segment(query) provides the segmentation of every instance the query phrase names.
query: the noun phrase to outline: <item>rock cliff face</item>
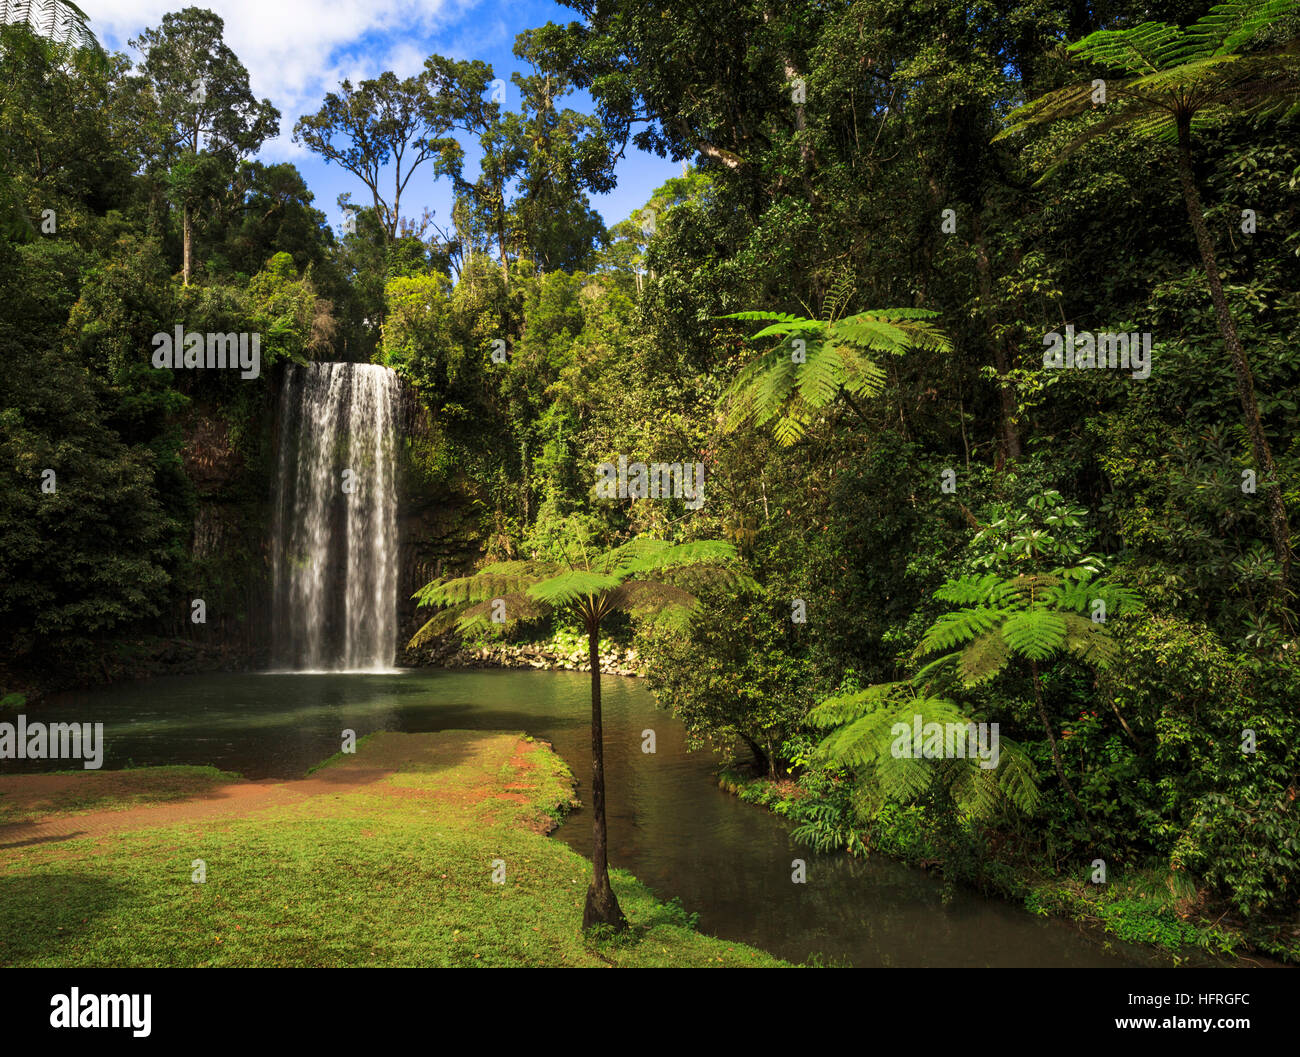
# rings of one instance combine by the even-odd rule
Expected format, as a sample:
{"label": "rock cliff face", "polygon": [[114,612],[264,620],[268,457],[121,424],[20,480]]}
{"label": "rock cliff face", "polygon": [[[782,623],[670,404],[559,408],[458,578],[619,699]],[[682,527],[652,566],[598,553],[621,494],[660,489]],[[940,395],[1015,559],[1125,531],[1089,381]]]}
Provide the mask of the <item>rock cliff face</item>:
{"label": "rock cliff face", "polygon": [[420,470],[419,450],[431,440],[429,415],[409,387],[403,393],[400,429],[404,440],[400,457],[398,517],[399,550],[397,603],[398,609],[398,665],[413,666],[432,663],[426,651],[407,651],[406,642],[427,620],[431,611],[420,611],[411,596],[421,587],[438,577],[463,575],[471,571],[482,550],[482,533],[470,501],[454,488],[430,481]]}
{"label": "rock cliff face", "polygon": [[[189,550],[177,580],[174,609],[159,623],[157,639],[141,643],[139,673],[120,671],[115,675],[261,668],[270,664],[271,546],[277,455],[276,423],[281,401],[279,394],[237,424],[216,408],[192,408],[183,422],[182,468],[192,491],[193,528]],[[430,664],[429,656],[408,654],[404,645],[428,617],[418,612],[411,595],[432,578],[469,572],[481,551],[481,533],[469,499],[445,482],[432,482],[418,470],[420,447],[431,438],[428,414],[413,391],[404,386],[396,425],[399,440],[398,507],[397,664]],[[192,601],[198,597],[205,601],[206,623],[192,622]]]}

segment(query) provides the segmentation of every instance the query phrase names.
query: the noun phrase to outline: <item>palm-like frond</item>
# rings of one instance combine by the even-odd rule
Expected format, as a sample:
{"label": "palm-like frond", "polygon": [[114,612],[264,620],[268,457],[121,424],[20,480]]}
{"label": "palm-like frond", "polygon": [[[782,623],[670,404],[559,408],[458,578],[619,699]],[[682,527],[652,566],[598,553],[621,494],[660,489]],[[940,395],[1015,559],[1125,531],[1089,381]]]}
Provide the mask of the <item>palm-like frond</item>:
{"label": "palm-like frond", "polygon": [[459,605],[526,591],[534,585],[557,574],[562,568],[547,563],[515,561],[492,563],[470,576],[435,580],[421,588],[412,596],[419,605]]}
{"label": "palm-like frond", "polygon": [[993,572],[979,576],[971,575],[949,580],[938,588],[934,593],[935,599],[961,605],[967,605],[986,602],[989,598],[992,591],[1003,583],[1003,579]]}
{"label": "palm-like frond", "polygon": [[962,760],[943,761],[940,778],[948,780],[950,792],[959,809],[976,818],[988,819],[996,815],[1005,803],[1024,814],[1033,815],[1040,799],[1033,762],[1019,744],[1007,738],[1000,738],[998,767],[985,769]]}
{"label": "palm-like frond", "polygon": [[[718,318],[771,323],[751,337],[751,341],[779,337],[783,343],[757,356],[738,373],[723,399],[726,406],[725,428],[732,429],[751,419],[760,427],[774,421],[773,430],[780,444],[791,445],[803,436],[809,423],[844,390],[854,397],[875,395],[883,388],[886,373],[868,353],[901,354],[910,350],[945,351],[952,347],[948,338],[932,324],[936,313],[925,309],[882,309],[859,313],[830,322],[777,313],[755,312],[735,313]],[[803,360],[796,362],[789,338],[804,335]],[[838,311],[838,301],[830,311]]]}
{"label": "palm-like frond", "polygon": [[1063,646],[1065,638],[1065,621],[1059,613],[1047,608],[1035,608],[1010,614],[1001,627],[1002,636],[1010,649],[1032,661],[1039,661],[1047,659]]}
{"label": "palm-like frond", "polygon": [[1294,0],[1229,0],[1215,6],[1186,31],[1188,46],[1187,57],[1215,57],[1231,54],[1260,35],[1268,26],[1296,12],[1300,5]]}
{"label": "palm-like frond", "polygon": [[808,713],[807,720],[813,727],[836,727],[855,720],[882,707],[894,697],[908,692],[903,683],[885,683],[873,685],[861,691],[833,696],[822,701]]}
{"label": "palm-like frond", "polygon": [[[753,580],[735,566],[736,548],[726,541],[672,542],[640,537],[587,559],[569,562],[515,561],[490,563],[472,575],[432,581],[413,595],[419,605],[443,607],[409,641],[416,647],[435,635],[455,629],[463,632],[484,628],[506,629],[518,622],[535,620],[557,609],[574,609],[587,623],[596,627],[609,612],[620,611],[687,631],[691,614],[697,606],[694,589],[721,584],[744,589],[755,587]],[[499,602],[504,602],[504,621],[500,620]]]}
{"label": "palm-like frond", "polygon": [[[1106,105],[1101,114],[1056,152],[1039,181],[1046,180],[1086,143],[1123,127],[1140,137],[1172,140],[1178,137],[1180,120],[1189,124],[1192,131],[1208,128],[1226,116],[1256,114],[1300,106],[1300,62],[1293,48],[1256,53],[1241,51],[1268,27],[1300,10],[1300,0],[1234,0],[1218,5],[1186,30],[1161,22],[1149,22],[1122,30],[1100,30],[1068,47],[1078,60],[1121,76],[1105,83]],[[1053,90],[1015,110],[997,140],[1035,126],[1081,116],[1094,110],[1093,84],[1084,82]]]}
{"label": "palm-like frond", "polygon": [[1105,624],[1080,615],[1103,603],[1105,616],[1122,616],[1138,609],[1141,601],[1134,590],[1098,577],[1091,568],[1083,565],[1050,573],[1021,574],[1004,579],[995,574],[973,575],[952,579],[936,590],[934,598],[963,606],[934,620],[914,652],[917,658],[957,649],[928,665],[912,678],[918,686],[939,676],[955,660],[955,672],[965,686],[974,686],[999,674],[1016,655],[1031,661],[1044,661],[1063,649],[1096,668],[1109,667],[1117,652]]}
{"label": "palm-like frond", "polygon": [[1011,650],[1007,640],[1000,629],[995,628],[977,637],[958,656],[958,671],[963,683],[968,687],[975,686],[992,678],[1002,671],[1010,661]]}
{"label": "palm-like frond", "polygon": [[59,45],[102,52],[99,42],[89,27],[89,16],[71,0],[4,0],[0,5],[0,24],[28,26],[32,31]]}
{"label": "palm-like frond", "polygon": [[940,650],[950,650],[954,647],[970,642],[986,632],[1001,625],[1008,615],[1005,611],[993,607],[980,606],[965,608],[939,617],[933,622],[923,637],[916,651],[916,656],[925,656]]}
{"label": "palm-like frond", "polygon": [[816,755],[822,762],[851,769],[882,800],[910,802],[939,784],[948,789],[960,809],[979,817],[990,817],[1007,805],[1029,813],[1037,806],[1038,794],[1032,762],[1018,746],[999,737],[998,767],[983,767],[972,757],[931,759],[897,751],[900,725],[910,733],[902,738],[910,743],[915,721],[966,730],[972,720],[948,698],[916,693],[910,682],[879,684],[858,692],[833,697],[819,704],[808,716],[814,726],[837,728],[819,744]]}

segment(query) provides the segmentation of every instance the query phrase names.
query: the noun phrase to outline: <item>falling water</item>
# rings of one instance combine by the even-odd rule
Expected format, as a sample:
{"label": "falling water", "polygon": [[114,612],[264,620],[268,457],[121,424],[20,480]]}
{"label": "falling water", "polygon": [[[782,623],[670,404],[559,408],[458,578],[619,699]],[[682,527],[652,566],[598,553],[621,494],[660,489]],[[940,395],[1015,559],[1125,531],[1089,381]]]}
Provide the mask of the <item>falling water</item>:
{"label": "falling water", "polygon": [[299,670],[390,670],[395,658],[397,630],[397,563],[395,422],[398,406],[398,377],[388,368],[367,364],[322,363],[290,367],[285,378],[279,422],[277,488],[273,534],[272,662],[276,668]]}

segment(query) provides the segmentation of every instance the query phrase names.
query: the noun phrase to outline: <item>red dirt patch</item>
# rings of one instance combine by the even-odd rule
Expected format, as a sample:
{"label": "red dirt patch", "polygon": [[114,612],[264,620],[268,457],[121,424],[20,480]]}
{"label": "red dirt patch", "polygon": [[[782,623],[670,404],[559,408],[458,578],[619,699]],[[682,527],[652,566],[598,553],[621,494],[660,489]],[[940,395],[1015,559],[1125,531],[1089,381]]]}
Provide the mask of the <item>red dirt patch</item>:
{"label": "red dirt patch", "polygon": [[[437,799],[469,807],[495,798],[526,804],[528,797],[518,792],[502,792],[499,784],[489,779],[470,788],[411,788],[384,783],[406,763],[434,764],[459,762],[465,751],[464,741],[434,736],[381,733],[367,740],[363,757],[340,759],[304,779],[241,781],[212,785],[194,797],[153,805],[70,814],[52,814],[35,821],[0,825],[0,850],[179,823],[241,817],[253,811],[294,804],[321,797],[336,798],[363,790],[380,795],[404,799]],[[39,801],[57,792],[75,790],[81,775],[6,775],[6,794],[27,806],[39,808]],[[528,770],[536,765],[522,758],[536,747],[520,739],[509,762],[514,770]],[[528,784],[514,783],[508,789],[529,789]]]}

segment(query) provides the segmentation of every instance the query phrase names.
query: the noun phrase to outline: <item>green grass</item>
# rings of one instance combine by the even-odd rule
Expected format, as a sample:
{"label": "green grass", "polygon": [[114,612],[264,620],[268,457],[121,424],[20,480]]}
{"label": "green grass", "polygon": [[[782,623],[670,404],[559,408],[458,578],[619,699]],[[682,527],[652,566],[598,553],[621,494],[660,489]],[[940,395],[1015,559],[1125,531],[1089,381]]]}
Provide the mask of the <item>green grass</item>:
{"label": "green grass", "polygon": [[105,810],[124,810],[145,805],[178,801],[200,795],[214,786],[240,780],[239,774],[204,766],[167,766],[114,771],[67,770],[51,773],[58,777],[76,776],[76,780],[38,794],[31,792],[24,782],[24,776],[0,776],[0,825],[30,822],[45,817]]}
{"label": "green grass", "polygon": [[[316,773],[318,778],[397,759],[397,773],[380,783],[218,822],[189,823],[16,849],[0,865],[0,964],[18,966],[774,966],[784,964],[765,953],[696,933],[681,908],[658,900],[631,875],[615,870],[612,882],[633,929],[615,938],[583,937],[580,917],[590,872],[590,862],[542,833],[572,801],[572,779],[559,756],[537,743],[518,766],[519,735],[447,732],[436,735],[380,735]],[[194,859],[206,861],[206,884],[190,880]],[[506,884],[492,883],[492,862],[506,861]]]}

